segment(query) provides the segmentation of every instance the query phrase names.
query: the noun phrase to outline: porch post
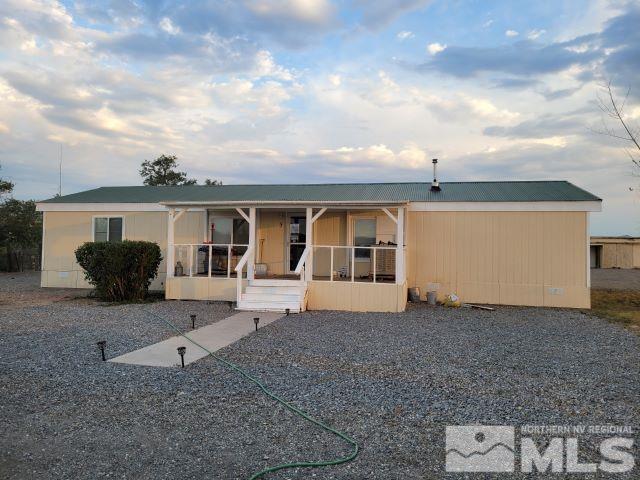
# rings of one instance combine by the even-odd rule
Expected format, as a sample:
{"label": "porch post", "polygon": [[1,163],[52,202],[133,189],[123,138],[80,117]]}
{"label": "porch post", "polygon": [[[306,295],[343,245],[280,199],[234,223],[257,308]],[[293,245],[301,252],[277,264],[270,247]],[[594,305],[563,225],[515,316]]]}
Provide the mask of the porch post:
{"label": "porch post", "polygon": [[175,265],[174,256],[175,256],[174,241],[175,210],[176,209],[170,207],[168,214],[167,237],[167,244],[166,267],[166,274],[167,278],[174,278],[174,263]]}
{"label": "porch post", "polygon": [[247,278],[251,280],[255,279],[255,262],[256,254],[255,256],[256,234],[256,208],[252,206],[249,210],[249,248],[253,249],[247,265]]}
{"label": "porch post", "polygon": [[209,236],[208,215],[208,210],[205,208],[203,212],[203,242],[208,242],[209,240]]}
{"label": "porch post", "polygon": [[405,281],[404,254],[404,207],[399,206],[397,211],[396,240],[397,245],[396,258],[396,284],[401,284]]}
{"label": "porch post", "polygon": [[305,281],[311,281],[313,273],[313,237],[312,239],[313,231],[313,208],[307,206],[306,211],[306,248],[310,248],[305,267]]}

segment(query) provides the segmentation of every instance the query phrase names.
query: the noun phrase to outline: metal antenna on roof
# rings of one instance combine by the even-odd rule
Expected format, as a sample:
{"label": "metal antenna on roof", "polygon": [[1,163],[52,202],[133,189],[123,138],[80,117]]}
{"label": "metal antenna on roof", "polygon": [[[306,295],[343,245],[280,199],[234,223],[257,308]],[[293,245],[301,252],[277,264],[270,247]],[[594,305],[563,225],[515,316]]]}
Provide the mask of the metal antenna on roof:
{"label": "metal antenna on roof", "polygon": [[59,187],[58,196],[63,196],[61,195],[62,191],[62,144],[60,144],[59,147]]}

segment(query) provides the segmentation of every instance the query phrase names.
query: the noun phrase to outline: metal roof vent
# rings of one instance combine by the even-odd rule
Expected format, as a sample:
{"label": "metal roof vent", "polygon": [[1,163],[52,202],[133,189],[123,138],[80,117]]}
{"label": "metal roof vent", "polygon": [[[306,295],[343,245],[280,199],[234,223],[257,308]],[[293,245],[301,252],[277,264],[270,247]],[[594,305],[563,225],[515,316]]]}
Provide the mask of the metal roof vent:
{"label": "metal roof vent", "polygon": [[433,165],[433,180],[431,186],[431,191],[440,191],[439,183],[437,179],[437,165],[438,161],[437,159],[433,159],[432,161]]}

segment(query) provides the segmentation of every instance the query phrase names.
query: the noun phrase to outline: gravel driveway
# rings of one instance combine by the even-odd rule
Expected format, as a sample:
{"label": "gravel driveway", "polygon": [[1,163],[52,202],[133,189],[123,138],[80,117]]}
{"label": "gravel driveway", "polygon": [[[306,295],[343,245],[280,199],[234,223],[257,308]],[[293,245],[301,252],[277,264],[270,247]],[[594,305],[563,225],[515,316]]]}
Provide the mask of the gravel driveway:
{"label": "gravel driveway", "polygon": [[[362,448],[359,457],[349,464],[321,469],[278,473],[267,478],[378,479],[448,478],[444,471],[444,426],[465,424],[532,425],[630,425],[640,429],[640,340],[636,335],[600,319],[571,310],[500,307],[494,313],[467,309],[450,310],[420,305],[400,314],[362,314],[338,312],[309,312],[284,318],[218,352],[262,379],[275,392],[355,438]],[[5,478],[245,478],[261,468],[284,461],[332,458],[348,452],[348,447],[270,402],[253,386],[208,357],[183,370],[102,363],[94,342],[105,338],[111,357],[170,336],[168,328],[145,313],[150,309],[188,327],[188,313],[199,313],[199,322],[210,323],[229,315],[227,305],[198,302],[161,302],[144,305],[104,306],[86,299],[69,299],[44,305],[0,305],[1,412],[0,477]],[[587,436],[581,446],[585,459],[594,458],[595,439]],[[0,291],[7,290],[4,277],[0,277]]]}

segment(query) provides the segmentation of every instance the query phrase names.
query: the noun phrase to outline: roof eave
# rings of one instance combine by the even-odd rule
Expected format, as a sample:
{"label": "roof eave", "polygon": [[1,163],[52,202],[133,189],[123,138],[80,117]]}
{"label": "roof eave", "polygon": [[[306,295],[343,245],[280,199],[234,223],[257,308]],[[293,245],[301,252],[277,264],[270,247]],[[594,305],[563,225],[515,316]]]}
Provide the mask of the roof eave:
{"label": "roof eave", "polygon": [[398,205],[405,205],[411,202],[405,200],[401,201],[387,200],[366,201],[362,200],[354,201],[337,201],[315,200],[276,201],[271,200],[267,201],[243,200],[235,201],[167,201],[159,202],[159,204],[169,207],[200,206],[232,206],[236,205],[249,206],[253,205],[260,206],[268,206],[272,205],[279,206],[289,206],[293,205],[298,206],[312,205],[327,206],[375,206]]}

